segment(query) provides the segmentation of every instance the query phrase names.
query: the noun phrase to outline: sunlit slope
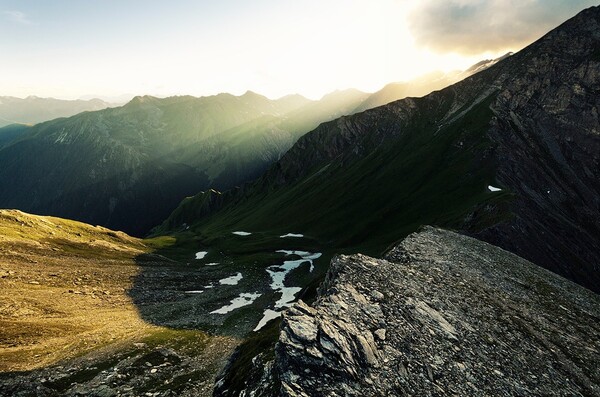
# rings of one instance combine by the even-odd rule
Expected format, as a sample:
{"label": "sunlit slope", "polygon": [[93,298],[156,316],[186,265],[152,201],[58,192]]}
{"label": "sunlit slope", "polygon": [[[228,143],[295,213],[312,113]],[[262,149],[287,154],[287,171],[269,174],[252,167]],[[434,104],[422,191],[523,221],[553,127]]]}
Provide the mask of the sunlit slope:
{"label": "sunlit slope", "polygon": [[441,72],[432,72],[416,78],[410,81],[389,83],[378,91],[370,95],[355,109],[354,113],[370,109],[387,104],[394,101],[409,97],[420,97],[444,88],[492,66],[498,62],[512,55],[512,53],[508,53],[499,58],[483,60],[473,65],[469,68],[463,71],[453,71],[445,73]]}
{"label": "sunlit slope", "polygon": [[138,271],[134,261],[135,256],[151,250],[140,241],[121,233],[76,222],[50,217],[38,217],[17,211],[0,210],[0,335],[0,371],[21,370],[46,365],[61,359],[72,357],[93,348],[147,331],[148,327],[141,320],[126,293],[131,279]]}
{"label": "sunlit slope", "polygon": [[328,111],[315,114],[304,108],[314,103],[300,96],[288,96],[275,101],[248,91],[240,97],[224,94],[208,97],[176,97],[161,99],[150,97],[137,97],[123,107],[85,113],[66,119],[59,119],[37,125],[26,130],[3,130],[0,139],[0,208],[17,208],[34,213],[55,215],[102,225],[140,235],[163,220],[183,198],[208,187],[226,189],[259,176],[267,167],[282,156],[298,137],[323,121],[336,117],[357,105],[363,97],[340,95],[326,102]]}
{"label": "sunlit slope", "polygon": [[[389,138],[372,131],[362,134],[361,123],[369,116],[371,123],[385,114],[385,109],[378,109],[362,115],[349,117],[323,125],[297,144],[288,155],[254,184],[242,188],[238,194],[209,192],[184,201],[164,226],[169,229],[176,229],[180,225],[193,223],[195,216],[210,212],[223,201],[224,208],[198,225],[203,228],[230,227],[266,229],[299,230],[333,243],[337,246],[362,246],[378,251],[383,249],[401,233],[408,233],[423,223],[431,223],[449,225],[460,223],[465,215],[477,204],[488,201],[495,206],[511,196],[507,193],[491,193],[487,188],[487,182],[494,184],[493,159],[483,153],[490,147],[490,142],[481,138],[492,116],[488,106],[494,95],[489,98],[469,112],[465,117],[436,134],[435,124],[428,116],[446,113],[448,104],[442,101],[437,108],[428,108],[424,101],[411,101],[410,109],[419,110],[423,116],[411,121],[410,132]],[[347,132],[355,134],[354,150],[347,150],[339,140],[348,139]],[[457,139],[473,143],[465,150],[453,147]],[[384,130],[404,127],[395,121],[380,125]],[[495,222],[488,216],[482,216],[479,228]],[[331,155],[331,159],[317,159],[321,155]]]}

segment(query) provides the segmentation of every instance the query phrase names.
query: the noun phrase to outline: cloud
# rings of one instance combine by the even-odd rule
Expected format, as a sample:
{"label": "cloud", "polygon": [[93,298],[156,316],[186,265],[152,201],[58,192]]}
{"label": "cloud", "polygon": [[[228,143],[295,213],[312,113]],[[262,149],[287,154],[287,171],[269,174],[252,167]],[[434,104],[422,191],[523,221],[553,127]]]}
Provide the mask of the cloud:
{"label": "cloud", "polygon": [[427,0],[423,0],[409,16],[409,27],[417,45],[425,47],[437,52],[453,52],[468,55],[476,55],[487,51],[496,52],[508,50],[517,50],[530,43],[575,14],[583,9],[596,4],[598,0]]}
{"label": "cloud", "polygon": [[7,19],[8,19],[16,23],[26,25],[31,25],[32,21],[28,18],[26,14],[20,11],[14,10],[6,10],[8,11],[3,11],[3,13]]}

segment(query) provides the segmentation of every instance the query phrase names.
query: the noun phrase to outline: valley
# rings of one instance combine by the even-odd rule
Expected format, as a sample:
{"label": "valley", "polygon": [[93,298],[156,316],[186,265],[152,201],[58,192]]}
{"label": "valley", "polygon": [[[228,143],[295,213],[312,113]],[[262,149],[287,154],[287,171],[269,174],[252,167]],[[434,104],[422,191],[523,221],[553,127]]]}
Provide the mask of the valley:
{"label": "valley", "polygon": [[[318,280],[323,278],[331,254],[311,253],[302,250],[320,246],[311,238],[266,233],[230,232],[224,235],[200,236],[188,232],[170,236],[141,240],[122,233],[59,218],[34,216],[18,211],[0,210],[0,272],[1,300],[0,393],[8,394],[18,391],[33,391],[41,384],[46,393],[87,394],[98,388],[109,394],[117,390],[123,395],[137,395],[140,391],[157,392],[167,390],[178,395],[210,395],[214,378],[238,345],[255,330],[269,336],[278,323],[272,321],[297,298],[308,300],[315,296]],[[189,377],[191,382],[177,383]]]}

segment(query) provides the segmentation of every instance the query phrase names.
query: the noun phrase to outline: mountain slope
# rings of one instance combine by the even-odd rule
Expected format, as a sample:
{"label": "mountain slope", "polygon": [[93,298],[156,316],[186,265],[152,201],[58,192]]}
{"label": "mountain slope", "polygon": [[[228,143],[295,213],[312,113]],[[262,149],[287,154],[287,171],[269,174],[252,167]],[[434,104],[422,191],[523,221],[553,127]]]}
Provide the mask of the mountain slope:
{"label": "mountain slope", "polygon": [[425,396],[450,394],[464,396],[582,395],[595,396],[600,394],[600,352],[598,343],[600,302],[598,295],[505,251],[480,241],[443,230],[427,227],[403,240],[382,260],[358,254],[349,256],[339,255],[334,258],[316,301],[309,306],[301,301],[285,313],[274,354],[263,352],[251,358],[253,366],[251,373],[226,370],[216,386],[214,396],[255,395],[292,396],[337,395],[341,390],[345,396],[374,396],[397,395]]}
{"label": "mountain slope", "polygon": [[83,100],[63,100],[52,98],[42,98],[31,96],[23,99],[19,98],[5,96],[0,98],[0,127],[15,123],[28,124],[34,124],[61,117],[68,117],[86,111],[91,111],[100,110],[111,106],[112,105],[99,99]]}
{"label": "mountain slope", "polygon": [[353,113],[357,113],[366,110],[387,104],[394,101],[408,97],[420,97],[430,93],[444,88],[492,66],[498,62],[512,55],[512,53],[507,53],[501,57],[494,59],[487,59],[481,61],[464,71],[455,71],[447,73],[437,72],[430,73],[419,77],[411,81],[391,83],[387,85],[380,90],[372,94],[368,97],[357,107]]}
{"label": "mountain slope", "polygon": [[209,192],[185,201],[158,230],[174,230],[183,223],[196,224],[200,234],[231,227],[241,230],[279,229],[297,230],[340,248],[360,249],[369,254],[377,254],[399,238],[412,232],[425,223],[455,228],[480,237],[600,292],[600,247],[597,240],[600,235],[600,126],[597,115],[600,93],[600,7],[594,7],[582,12],[522,51],[452,86],[422,98],[410,98],[324,124],[300,139],[289,152],[256,182],[220,195]]}
{"label": "mountain slope", "polygon": [[[183,198],[210,186],[225,189],[258,177],[269,165],[281,157],[300,135],[315,127],[321,122],[336,117],[355,107],[367,94],[345,93],[316,102],[297,96],[289,96],[275,101],[251,92],[238,97],[224,93],[210,97],[176,97],[161,99],[146,96],[135,98],[125,106],[80,114],[67,119],[59,119],[37,125],[19,133],[19,140],[9,140],[7,131],[6,144],[0,145],[0,207],[21,209],[29,212],[54,215],[103,225],[141,236],[165,218]],[[311,112],[320,102],[323,106],[320,113]]]}
{"label": "mountain slope", "polygon": [[[187,313],[192,303],[184,291],[189,285],[202,281],[195,270],[152,252],[169,242],[165,240],[141,240],[116,231],[59,218],[36,216],[13,210],[0,210],[0,396],[39,396],[110,395],[139,395],[168,392],[183,396],[210,396],[214,377],[238,342],[235,338],[206,334],[187,322],[185,327],[175,328],[149,322],[140,312],[141,307],[156,314],[166,310]],[[167,309],[160,307],[171,293]],[[171,298],[174,293],[178,295],[177,302]],[[172,291],[174,280],[179,282]],[[132,296],[135,290],[143,293]],[[142,274],[147,278],[140,280]]]}
{"label": "mountain slope", "polygon": [[27,133],[30,127],[26,125],[22,124],[12,124],[4,127],[0,127],[0,148],[6,146]]}

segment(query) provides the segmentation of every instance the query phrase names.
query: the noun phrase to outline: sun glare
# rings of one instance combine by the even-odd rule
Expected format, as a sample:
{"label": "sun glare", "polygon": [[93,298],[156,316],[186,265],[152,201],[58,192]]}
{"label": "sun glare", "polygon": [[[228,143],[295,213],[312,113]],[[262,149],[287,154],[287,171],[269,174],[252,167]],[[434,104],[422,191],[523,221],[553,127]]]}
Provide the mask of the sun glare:
{"label": "sun glare", "polygon": [[[94,28],[94,20],[88,21],[79,38],[63,26],[53,26],[33,20],[30,24],[19,24],[17,33],[28,34],[33,38],[26,48],[11,52],[15,54],[11,63],[0,66],[3,94],[19,96],[36,95],[70,99],[92,94],[102,95],[147,94],[158,96],[183,95],[211,95],[226,91],[237,95],[251,89],[274,99],[294,92],[316,99],[336,89],[356,88],[368,92],[374,92],[390,82],[405,81],[435,70],[447,71],[465,68],[480,60],[481,56],[466,57],[458,54],[434,52],[416,45],[410,31],[407,19],[415,3],[395,0],[381,0],[376,2],[331,0],[327,1],[283,2],[259,2],[254,7],[246,6],[241,9],[215,9],[210,16],[198,5],[174,24],[166,25],[167,15],[151,24],[146,20],[144,32],[134,29],[140,21],[116,21],[112,31],[99,34],[86,33]],[[52,46],[48,45],[48,29],[52,29]],[[44,64],[44,73],[39,73],[39,64]]]}

